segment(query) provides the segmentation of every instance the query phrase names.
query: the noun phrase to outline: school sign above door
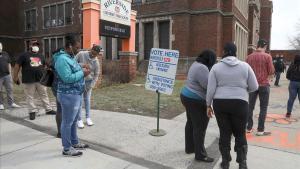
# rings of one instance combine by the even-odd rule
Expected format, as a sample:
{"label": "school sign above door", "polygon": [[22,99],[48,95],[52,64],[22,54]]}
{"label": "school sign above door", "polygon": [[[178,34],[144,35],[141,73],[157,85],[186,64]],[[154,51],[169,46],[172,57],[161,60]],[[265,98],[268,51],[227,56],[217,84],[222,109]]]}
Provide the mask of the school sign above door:
{"label": "school sign above door", "polygon": [[119,38],[129,38],[130,36],[130,29],[131,9],[131,1],[127,0],[100,0],[101,4],[100,21],[100,35],[103,36],[107,36]]}

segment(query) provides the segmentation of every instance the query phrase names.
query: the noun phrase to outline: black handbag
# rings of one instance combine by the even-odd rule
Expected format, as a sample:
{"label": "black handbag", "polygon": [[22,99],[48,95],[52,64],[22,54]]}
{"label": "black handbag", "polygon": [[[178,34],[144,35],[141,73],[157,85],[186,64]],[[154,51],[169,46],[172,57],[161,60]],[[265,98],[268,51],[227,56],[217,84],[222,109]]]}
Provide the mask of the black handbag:
{"label": "black handbag", "polygon": [[52,87],[52,85],[54,78],[54,73],[52,69],[46,69],[48,70],[44,71],[42,78],[40,79],[40,83],[45,86],[48,87]]}

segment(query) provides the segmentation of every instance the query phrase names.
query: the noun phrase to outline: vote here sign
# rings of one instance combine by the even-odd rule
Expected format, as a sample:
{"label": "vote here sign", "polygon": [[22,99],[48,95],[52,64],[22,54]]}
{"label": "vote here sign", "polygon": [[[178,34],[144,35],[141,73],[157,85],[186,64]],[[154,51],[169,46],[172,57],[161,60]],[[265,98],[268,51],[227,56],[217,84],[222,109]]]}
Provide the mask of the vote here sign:
{"label": "vote here sign", "polygon": [[158,90],[161,93],[171,95],[174,87],[176,74],[179,55],[179,51],[175,50],[171,50],[155,48],[152,48],[150,54],[147,76],[145,87],[147,90],[156,91]]}

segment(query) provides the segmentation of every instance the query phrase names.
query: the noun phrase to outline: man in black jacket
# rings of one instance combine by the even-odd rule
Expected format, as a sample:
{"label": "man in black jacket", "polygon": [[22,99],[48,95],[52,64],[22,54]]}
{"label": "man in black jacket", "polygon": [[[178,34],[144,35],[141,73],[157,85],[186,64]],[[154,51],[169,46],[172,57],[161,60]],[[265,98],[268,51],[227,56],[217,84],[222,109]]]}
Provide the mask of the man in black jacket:
{"label": "man in black jacket", "polygon": [[282,73],[284,72],[284,68],[285,66],[283,60],[283,56],[282,54],[279,58],[279,54],[278,56],[277,54],[273,61],[274,66],[275,70],[275,75],[276,79],[274,84],[275,86],[279,86],[279,82],[281,74]]}

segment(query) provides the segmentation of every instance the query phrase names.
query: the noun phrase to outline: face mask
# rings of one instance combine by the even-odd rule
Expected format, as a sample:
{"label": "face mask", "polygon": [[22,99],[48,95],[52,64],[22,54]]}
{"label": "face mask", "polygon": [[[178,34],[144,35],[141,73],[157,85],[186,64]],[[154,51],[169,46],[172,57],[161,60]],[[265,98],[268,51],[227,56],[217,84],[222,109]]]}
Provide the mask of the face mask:
{"label": "face mask", "polygon": [[35,53],[39,52],[39,47],[37,46],[33,46],[32,48],[32,52],[36,52]]}
{"label": "face mask", "polygon": [[1,42],[0,45],[0,53],[2,53],[3,48]]}

